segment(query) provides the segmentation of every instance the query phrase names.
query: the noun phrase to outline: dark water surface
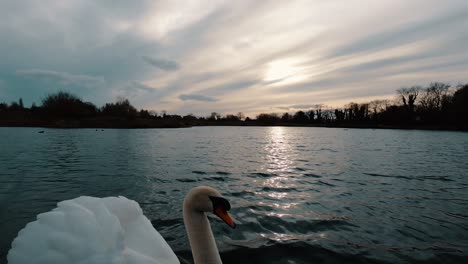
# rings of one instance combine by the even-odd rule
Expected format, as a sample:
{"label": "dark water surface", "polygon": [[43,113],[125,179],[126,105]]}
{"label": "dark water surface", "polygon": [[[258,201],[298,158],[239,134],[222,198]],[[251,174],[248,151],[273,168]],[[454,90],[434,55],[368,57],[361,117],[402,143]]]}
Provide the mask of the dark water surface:
{"label": "dark water surface", "polygon": [[11,242],[21,228],[39,213],[50,210],[60,201],[82,195],[103,196],[123,195],[139,202],[145,213],[181,259],[191,259],[182,219],[182,202],[186,192],[196,185],[209,185],[217,188],[232,202],[232,213],[239,226],[234,231],[216,219],[211,220],[224,263],[468,263],[468,133],[431,131],[377,130],[275,127],[198,127],[185,129],[134,130],[48,129],[41,135],[38,128],[0,128],[0,262],[4,262]]}

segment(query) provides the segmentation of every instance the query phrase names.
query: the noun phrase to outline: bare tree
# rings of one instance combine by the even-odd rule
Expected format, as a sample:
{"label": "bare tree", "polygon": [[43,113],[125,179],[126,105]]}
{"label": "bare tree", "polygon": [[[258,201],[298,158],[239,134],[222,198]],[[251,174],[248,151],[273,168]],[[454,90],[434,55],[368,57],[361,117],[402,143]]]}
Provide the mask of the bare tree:
{"label": "bare tree", "polygon": [[374,100],[370,102],[369,103],[369,108],[372,112],[372,115],[377,115],[377,114],[382,112],[385,111],[390,104],[390,101],[388,100]]}
{"label": "bare tree", "polygon": [[424,110],[429,111],[441,110],[443,105],[443,103],[447,96],[449,96],[450,92],[449,88],[451,87],[450,84],[443,83],[439,82],[434,82],[429,85],[429,87],[424,90],[425,92],[420,101],[421,101],[421,106],[422,106]]}
{"label": "bare tree", "polygon": [[413,111],[414,113],[414,106],[419,94],[422,89],[420,86],[413,86],[409,88],[401,88],[397,90],[397,92],[401,98],[402,101],[404,106],[407,107],[408,111],[412,113]]}
{"label": "bare tree", "polygon": [[149,112],[152,117],[158,117],[158,112],[154,110],[150,110]]}
{"label": "bare tree", "polygon": [[240,120],[244,120],[245,116],[242,112],[238,112],[237,114],[237,118]]}
{"label": "bare tree", "polygon": [[208,120],[212,120],[212,121],[216,120],[220,120],[222,117],[222,115],[216,112],[212,112],[208,118]]}
{"label": "bare tree", "polygon": [[315,112],[312,110],[310,110],[306,112],[306,114],[311,122],[315,121],[314,120]]}

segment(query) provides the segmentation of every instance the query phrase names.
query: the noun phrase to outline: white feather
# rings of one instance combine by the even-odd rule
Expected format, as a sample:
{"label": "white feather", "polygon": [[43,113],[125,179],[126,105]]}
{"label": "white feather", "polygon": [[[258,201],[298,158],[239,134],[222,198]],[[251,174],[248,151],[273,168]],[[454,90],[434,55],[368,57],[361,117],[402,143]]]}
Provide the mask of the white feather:
{"label": "white feather", "polygon": [[167,243],[153,227],[150,221],[144,216],[141,208],[136,202],[123,197],[94,198],[83,196],[75,199],[60,202],[57,207],[51,211],[38,215],[37,220],[28,224],[18,233],[7,256],[9,264],[51,264],[55,263],[86,264],[165,264],[180,263]]}

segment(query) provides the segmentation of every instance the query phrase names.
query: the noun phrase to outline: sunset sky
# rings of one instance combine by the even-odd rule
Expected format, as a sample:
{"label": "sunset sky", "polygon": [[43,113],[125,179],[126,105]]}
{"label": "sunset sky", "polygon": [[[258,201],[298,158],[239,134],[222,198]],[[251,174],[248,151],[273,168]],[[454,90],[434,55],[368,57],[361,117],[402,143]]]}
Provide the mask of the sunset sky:
{"label": "sunset sky", "polygon": [[239,1],[40,1],[0,1],[0,101],[8,102],[22,98],[27,107],[33,102],[39,103],[45,95],[60,90],[69,91],[99,106],[120,97],[128,98],[135,107],[180,114],[207,115],[211,112],[234,113],[241,111],[250,115],[262,112],[280,112],[307,109],[317,104],[341,106],[351,101],[362,102],[378,98],[392,98],[398,88],[417,84],[426,85],[433,81],[444,81],[455,85],[468,82],[468,0],[376,0]]}

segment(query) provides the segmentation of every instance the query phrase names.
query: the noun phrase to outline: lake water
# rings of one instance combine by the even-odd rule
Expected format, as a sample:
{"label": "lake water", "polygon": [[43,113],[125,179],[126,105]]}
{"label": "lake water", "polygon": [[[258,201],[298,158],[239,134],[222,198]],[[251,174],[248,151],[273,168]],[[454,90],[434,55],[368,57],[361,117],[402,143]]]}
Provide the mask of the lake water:
{"label": "lake water", "polygon": [[217,187],[232,203],[231,212],[239,227],[233,230],[213,217],[211,222],[224,263],[398,263],[419,262],[468,263],[468,133],[431,131],[277,127],[196,127],[181,129],[113,130],[73,129],[0,128],[0,263],[5,261],[5,256],[16,233],[39,213],[53,209],[57,202],[83,195],[100,197],[122,195],[138,201],[145,213],[181,259],[191,259],[182,218],[182,203],[185,193],[198,184]]}

